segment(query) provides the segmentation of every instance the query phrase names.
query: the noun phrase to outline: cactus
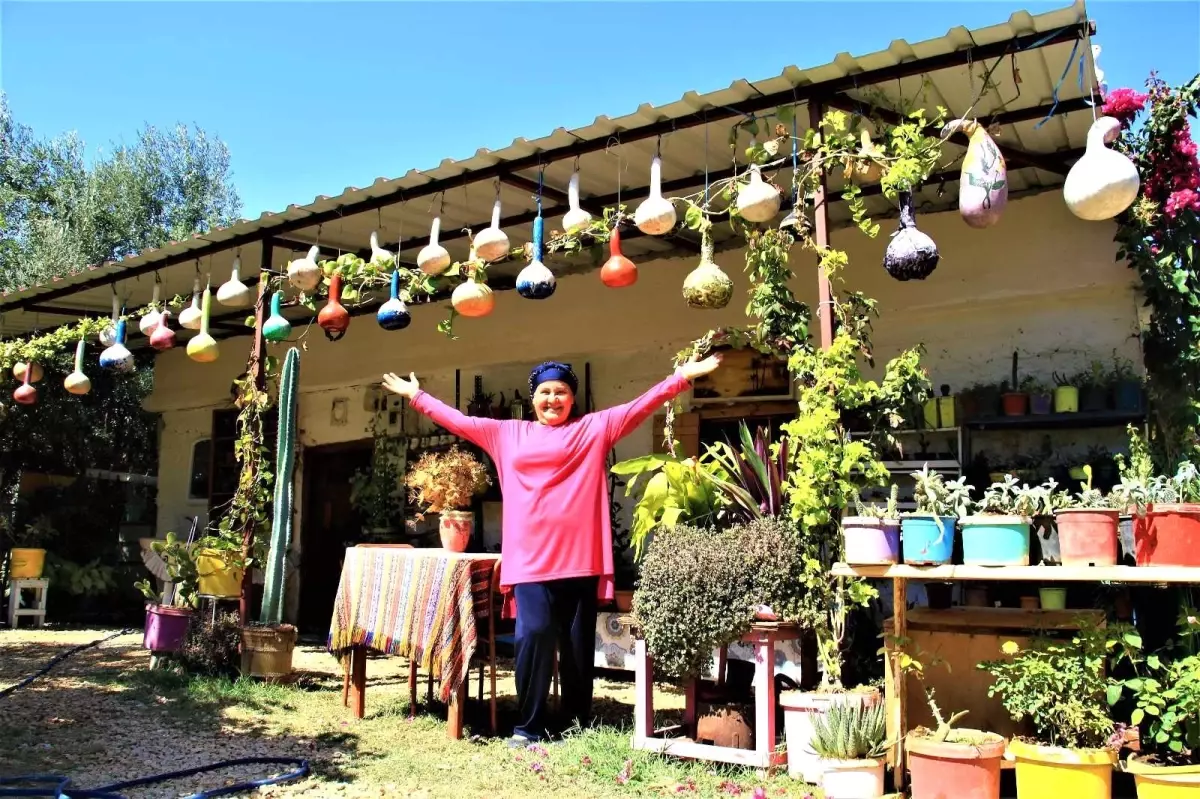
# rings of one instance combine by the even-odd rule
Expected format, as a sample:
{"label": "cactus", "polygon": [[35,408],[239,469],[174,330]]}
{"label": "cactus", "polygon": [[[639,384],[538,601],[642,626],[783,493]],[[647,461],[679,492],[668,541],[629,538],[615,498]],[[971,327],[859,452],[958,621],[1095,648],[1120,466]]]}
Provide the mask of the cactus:
{"label": "cactus", "polygon": [[825,714],[813,718],[812,748],[822,758],[840,760],[875,759],[883,756],[889,746],[885,742],[885,711],[880,703],[868,707],[865,703],[842,700],[831,704]]}
{"label": "cactus", "polygon": [[276,625],[281,623],[285,598],[286,556],[290,546],[293,523],[293,474],[295,459],[298,365],[299,351],[293,346],[286,355],[280,382],[278,412],[277,458],[273,512],[273,526],[269,554],[267,559],[263,601],[259,619],[261,624]]}
{"label": "cactus", "polygon": [[952,714],[949,719],[943,719],[941,711],[934,698],[934,689],[927,687],[926,691],[927,701],[931,711],[937,723],[937,729],[928,736],[933,740],[941,742],[947,741],[955,723],[970,712],[965,710]]}

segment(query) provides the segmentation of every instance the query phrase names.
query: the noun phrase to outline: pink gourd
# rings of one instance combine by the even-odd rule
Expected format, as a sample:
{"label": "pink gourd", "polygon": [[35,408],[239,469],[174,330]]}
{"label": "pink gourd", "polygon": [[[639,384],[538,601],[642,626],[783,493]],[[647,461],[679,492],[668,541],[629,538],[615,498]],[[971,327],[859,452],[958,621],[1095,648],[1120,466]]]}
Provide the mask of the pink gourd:
{"label": "pink gourd", "polygon": [[176,340],[176,335],[169,325],[170,311],[164,310],[160,316],[158,325],[151,333],[149,337],[151,347],[160,351],[170,349],[175,346]]}
{"label": "pink gourd", "polygon": [[37,400],[37,389],[29,383],[29,379],[31,370],[24,370],[24,382],[14,391],[13,396],[15,401],[21,404],[28,405],[34,404]]}

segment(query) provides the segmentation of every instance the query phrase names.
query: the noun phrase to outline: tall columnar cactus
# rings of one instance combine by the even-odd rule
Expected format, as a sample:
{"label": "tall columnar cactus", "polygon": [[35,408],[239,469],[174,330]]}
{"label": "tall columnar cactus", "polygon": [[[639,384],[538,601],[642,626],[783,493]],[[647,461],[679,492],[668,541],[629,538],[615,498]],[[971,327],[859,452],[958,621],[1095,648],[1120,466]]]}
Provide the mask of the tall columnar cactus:
{"label": "tall columnar cactus", "polygon": [[288,352],[285,358],[279,390],[277,452],[273,509],[273,526],[265,579],[264,596],[259,620],[261,624],[281,624],[285,598],[286,556],[290,546],[293,524],[293,474],[295,463],[296,422],[299,351],[293,347]]}

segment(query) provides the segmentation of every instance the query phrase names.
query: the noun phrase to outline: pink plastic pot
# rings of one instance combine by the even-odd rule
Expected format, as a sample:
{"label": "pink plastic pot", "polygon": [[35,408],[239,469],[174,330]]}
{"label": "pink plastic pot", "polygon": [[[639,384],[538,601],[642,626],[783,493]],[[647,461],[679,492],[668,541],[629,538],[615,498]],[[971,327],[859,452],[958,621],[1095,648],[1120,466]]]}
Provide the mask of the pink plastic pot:
{"label": "pink plastic pot", "polygon": [[900,524],[898,520],[889,520],[867,517],[845,517],[842,522],[846,563],[861,565],[886,564],[896,564],[900,562]]}
{"label": "pink plastic pot", "polygon": [[1116,566],[1118,559],[1118,535],[1119,511],[1099,509],[1067,509],[1057,511],[1056,518],[1059,539],[1061,563],[1065,566]]}
{"label": "pink plastic pot", "polygon": [[143,644],[144,648],[156,652],[177,652],[182,648],[186,638],[193,611],[188,608],[169,607],[157,605],[147,605]]}

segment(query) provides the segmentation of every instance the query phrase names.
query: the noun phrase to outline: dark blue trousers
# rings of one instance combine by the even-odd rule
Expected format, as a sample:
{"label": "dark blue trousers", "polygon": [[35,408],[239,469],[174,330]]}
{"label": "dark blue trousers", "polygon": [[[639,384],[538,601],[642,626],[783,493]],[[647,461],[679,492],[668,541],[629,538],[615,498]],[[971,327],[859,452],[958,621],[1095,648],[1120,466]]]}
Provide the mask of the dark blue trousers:
{"label": "dark blue trousers", "polygon": [[516,584],[513,589],[516,601],[515,666],[519,711],[515,734],[536,740],[547,735],[547,707],[552,680],[556,648],[558,654],[562,709],[567,722],[578,721],[583,725],[589,724],[593,692],[593,664],[596,629],[597,577],[581,577],[536,583]]}

